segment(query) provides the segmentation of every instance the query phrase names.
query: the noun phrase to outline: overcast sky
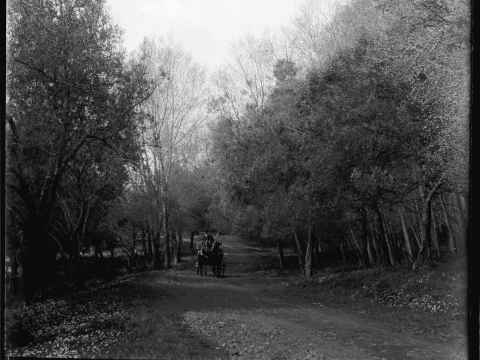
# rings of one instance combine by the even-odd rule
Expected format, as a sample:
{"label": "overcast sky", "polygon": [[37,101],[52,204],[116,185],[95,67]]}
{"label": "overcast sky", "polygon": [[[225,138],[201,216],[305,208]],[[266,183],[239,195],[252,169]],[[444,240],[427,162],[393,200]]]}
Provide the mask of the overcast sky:
{"label": "overcast sky", "polygon": [[[170,36],[192,54],[195,60],[205,65],[211,70],[225,62],[233,42],[242,38],[248,34],[260,36],[267,31],[275,31],[288,24],[297,13],[304,0],[135,0],[107,0],[114,22],[124,30],[124,40],[127,50],[135,50],[145,36]],[[324,6],[337,1],[332,0],[316,0]]]}

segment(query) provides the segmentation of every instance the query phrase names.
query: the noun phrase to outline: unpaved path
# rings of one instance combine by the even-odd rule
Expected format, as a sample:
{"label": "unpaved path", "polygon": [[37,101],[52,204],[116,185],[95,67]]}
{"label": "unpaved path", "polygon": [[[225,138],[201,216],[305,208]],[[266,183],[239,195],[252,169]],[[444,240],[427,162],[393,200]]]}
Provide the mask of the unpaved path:
{"label": "unpaved path", "polygon": [[120,340],[120,345],[109,350],[108,356],[125,357],[187,359],[356,359],[423,359],[464,359],[465,355],[458,347],[398,330],[396,324],[381,322],[345,309],[312,302],[285,290],[284,277],[268,275],[258,270],[258,264],[273,256],[271,252],[241,243],[236,238],[224,237],[228,268],[226,278],[200,277],[193,273],[191,259],[176,269],[166,272],[151,272],[129,283],[129,290],[139,295],[139,299],[133,308],[132,325],[136,330],[131,336]]}

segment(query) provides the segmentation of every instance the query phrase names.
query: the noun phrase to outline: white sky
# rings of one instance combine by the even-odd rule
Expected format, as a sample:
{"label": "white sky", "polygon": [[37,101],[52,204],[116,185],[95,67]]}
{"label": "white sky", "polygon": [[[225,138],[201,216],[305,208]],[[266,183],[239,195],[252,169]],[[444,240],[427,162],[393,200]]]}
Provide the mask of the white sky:
{"label": "white sky", "polygon": [[[107,0],[113,20],[117,24],[124,30],[124,43],[128,51],[136,49],[145,36],[155,36],[171,37],[193,56],[195,60],[212,70],[226,61],[232,43],[244,37],[248,34],[259,36],[269,31],[275,31],[289,24],[304,0],[135,0]],[[327,7],[336,0],[316,0],[323,6]]]}

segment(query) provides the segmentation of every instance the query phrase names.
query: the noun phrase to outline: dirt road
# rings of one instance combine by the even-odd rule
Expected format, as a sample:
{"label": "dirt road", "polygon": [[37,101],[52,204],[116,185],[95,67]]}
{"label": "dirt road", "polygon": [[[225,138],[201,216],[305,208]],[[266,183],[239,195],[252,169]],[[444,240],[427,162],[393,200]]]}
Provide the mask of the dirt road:
{"label": "dirt road", "polygon": [[297,296],[290,291],[285,291],[285,278],[258,271],[258,266],[273,256],[272,252],[243,244],[236,239],[227,237],[223,240],[228,263],[226,278],[200,277],[193,273],[191,259],[176,269],[166,272],[152,272],[137,278],[125,285],[132,292],[138,295],[134,303],[129,335],[116,346],[108,350],[108,356],[123,357],[190,359],[359,359],[423,359],[464,359],[465,355],[454,346],[408,333],[397,331],[397,324],[371,319],[338,306],[332,307]]}

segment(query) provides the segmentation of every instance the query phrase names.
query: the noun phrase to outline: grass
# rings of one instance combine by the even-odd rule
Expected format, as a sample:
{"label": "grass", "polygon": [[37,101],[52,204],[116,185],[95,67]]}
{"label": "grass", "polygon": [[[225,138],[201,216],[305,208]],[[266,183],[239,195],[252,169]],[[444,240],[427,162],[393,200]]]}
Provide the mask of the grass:
{"label": "grass", "polygon": [[435,266],[425,266],[415,272],[405,268],[380,268],[359,270],[329,274],[322,274],[316,279],[323,288],[338,294],[347,295],[356,299],[360,298],[369,299],[381,304],[394,307],[407,307],[433,313],[448,313],[452,315],[457,315],[464,311],[464,300],[466,293],[466,271],[464,258],[454,259]]}
{"label": "grass", "polygon": [[465,258],[448,259],[434,266],[424,266],[416,271],[411,270],[404,267],[390,268],[378,268],[344,271],[339,271],[339,268],[329,268],[316,273],[313,281],[294,280],[289,286],[290,290],[313,303],[321,303],[331,307],[348,308],[359,316],[397,325],[399,331],[412,335],[416,334],[435,342],[456,343],[463,344],[466,338],[465,329],[465,321],[466,273]]}

